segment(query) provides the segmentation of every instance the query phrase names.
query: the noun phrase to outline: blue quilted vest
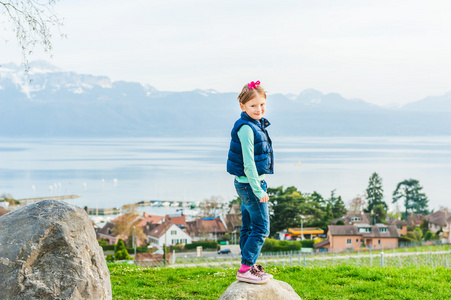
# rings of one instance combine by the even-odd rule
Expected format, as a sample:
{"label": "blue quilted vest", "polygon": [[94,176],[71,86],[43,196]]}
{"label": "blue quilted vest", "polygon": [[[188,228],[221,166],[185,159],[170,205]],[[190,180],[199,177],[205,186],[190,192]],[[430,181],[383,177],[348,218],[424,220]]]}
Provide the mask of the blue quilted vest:
{"label": "blue quilted vest", "polygon": [[230,174],[238,176],[247,176],[244,172],[244,164],[241,146],[241,143],[237,134],[242,125],[249,125],[252,129],[254,133],[254,157],[258,175],[267,174],[274,174],[273,170],[274,160],[273,156],[272,143],[267,131],[265,128],[270,125],[269,121],[263,117],[261,120],[255,120],[250,117],[244,112],[241,113],[241,118],[236,121],[231,133],[231,140],[227,163],[227,170]]}

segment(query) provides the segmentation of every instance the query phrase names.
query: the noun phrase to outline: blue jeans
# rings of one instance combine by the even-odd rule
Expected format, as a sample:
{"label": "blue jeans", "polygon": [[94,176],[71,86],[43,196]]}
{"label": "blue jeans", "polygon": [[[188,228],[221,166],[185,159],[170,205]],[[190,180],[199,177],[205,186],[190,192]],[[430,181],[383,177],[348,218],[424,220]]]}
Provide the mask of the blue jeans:
{"label": "blue jeans", "polygon": [[[268,237],[270,228],[269,221],[268,203],[261,203],[259,199],[254,194],[250,185],[245,183],[240,183],[236,181],[234,182],[237,193],[241,200],[242,223],[240,239],[240,246],[242,258],[241,263],[248,266],[251,266],[256,263],[257,259],[260,254],[265,238]],[[267,185],[265,181],[261,181],[261,187],[265,192],[267,189]]]}

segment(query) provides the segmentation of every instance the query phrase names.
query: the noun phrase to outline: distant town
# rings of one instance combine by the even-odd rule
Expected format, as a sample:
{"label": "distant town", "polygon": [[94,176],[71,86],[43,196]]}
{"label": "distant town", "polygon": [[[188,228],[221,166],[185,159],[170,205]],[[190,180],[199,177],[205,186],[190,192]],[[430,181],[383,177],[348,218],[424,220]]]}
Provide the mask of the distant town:
{"label": "distant town", "polygon": [[[411,244],[451,244],[451,214],[446,207],[434,212],[428,212],[425,205],[422,213],[414,210],[413,206],[407,207],[405,212],[387,213],[380,195],[372,193],[378,189],[376,172],[369,181],[368,196],[364,199],[358,197],[349,202],[346,209],[340,196],[335,196],[333,190],[329,199],[324,199],[320,194],[302,194],[293,187],[269,189],[271,213],[271,239],[282,241],[301,241],[303,249],[310,248],[310,252],[321,253],[336,253],[348,251],[362,251],[376,249],[392,249]],[[83,208],[90,216],[100,244],[104,245],[116,245],[122,241],[127,247],[138,247],[148,249],[148,253],[163,253],[166,246],[182,251],[192,248],[188,246],[205,242],[215,242],[216,250],[226,247],[236,249],[231,245],[237,245],[239,240],[241,224],[240,198],[225,203],[213,197],[200,203],[177,201],[143,201],[118,208]],[[77,195],[47,197],[16,200],[5,194],[0,199],[0,216],[30,203],[46,199],[59,200],[75,199]],[[142,207],[173,207],[177,213],[161,215],[138,211]],[[292,209],[285,209],[291,205]]]}

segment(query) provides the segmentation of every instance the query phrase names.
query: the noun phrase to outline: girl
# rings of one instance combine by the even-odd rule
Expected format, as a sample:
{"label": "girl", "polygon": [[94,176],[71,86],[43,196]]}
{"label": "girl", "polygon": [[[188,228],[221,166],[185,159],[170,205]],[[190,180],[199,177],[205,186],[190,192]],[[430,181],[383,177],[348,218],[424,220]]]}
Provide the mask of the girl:
{"label": "girl", "polygon": [[238,97],[242,112],[241,118],[236,121],[231,133],[232,138],[227,162],[227,170],[230,174],[235,175],[235,187],[241,202],[242,223],[240,239],[240,246],[242,258],[240,268],[237,273],[236,278],[241,281],[260,284],[267,283],[273,276],[265,273],[260,265],[255,265],[265,239],[269,234],[269,222],[267,186],[264,179],[266,174],[273,174],[273,167],[274,163],[271,138],[270,140],[266,127],[270,125],[269,121],[263,117],[265,112],[266,94],[259,81],[246,84]]}

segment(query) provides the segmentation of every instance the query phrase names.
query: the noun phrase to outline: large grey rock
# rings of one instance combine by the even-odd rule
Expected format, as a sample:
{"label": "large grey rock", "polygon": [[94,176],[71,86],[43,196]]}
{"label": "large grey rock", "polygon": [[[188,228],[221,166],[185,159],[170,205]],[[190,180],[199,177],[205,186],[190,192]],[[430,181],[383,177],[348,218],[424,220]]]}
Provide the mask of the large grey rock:
{"label": "large grey rock", "polygon": [[251,284],[239,281],[232,283],[221,296],[218,300],[265,300],[269,299],[273,300],[277,300],[281,299],[286,300],[301,300],[300,296],[296,293],[290,285],[285,282],[273,279],[271,279],[268,283],[259,285],[260,284]]}
{"label": "large grey rock", "polygon": [[93,226],[86,212],[80,208],[68,204],[64,202],[45,200],[11,212],[0,218],[0,300],[17,299],[112,299],[112,293],[109,272],[107,268],[102,249],[98,244]]}

